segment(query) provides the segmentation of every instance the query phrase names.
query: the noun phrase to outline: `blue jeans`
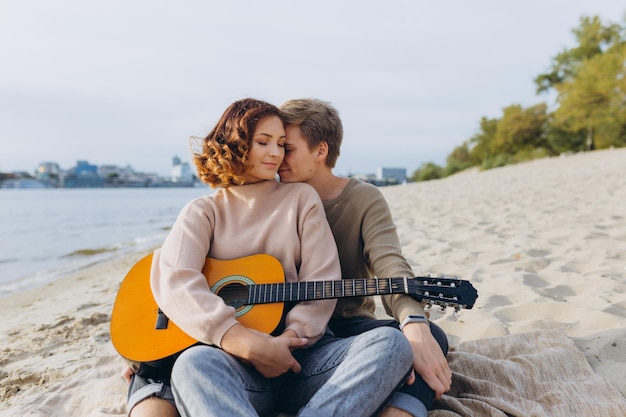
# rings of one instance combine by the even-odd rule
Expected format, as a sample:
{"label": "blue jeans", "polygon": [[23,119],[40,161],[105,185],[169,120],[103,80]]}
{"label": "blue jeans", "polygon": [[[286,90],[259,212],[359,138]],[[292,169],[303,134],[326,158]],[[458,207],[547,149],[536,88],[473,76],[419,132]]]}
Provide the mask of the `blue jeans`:
{"label": "blue jeans", "polygon": [[256,369],[243,363],[220,349],[208,346],[195,346],[182,353],[175,363],[172,373],[172,387],[179,413],[184,417],[218,416],[264,416],[279,412],[296,413],[302,417],[325,416],[372,416],[382,409],[396,389],[405,382],[412,365],[412,353],[409,343],[401,333],[391,327],[382,327],[353,337],[337,338],[328,334],[312,347],[295,351],[294,355],[303,368],[299,374],[288,372],[276,378],[264,378]]}
{"label": "blue jeans", "polygon": [[[411,385],[406,385],[402,387],[394,397],[391,405],[404,410],[414,415],[425,415],[427,410],[432,408],[435,398],[435,393],[427,384],[420,375],[416,373],[416,381]],[[372,319],[364,317],[354,317],[348,318],[331,319],[329,326],[336,337],[349,337],[383,326],[393,327],[399,330],[399,324],[396,320]],[[444,355],[447,356],[449,347],[447,337],[443,330],[433,322],[430,322],[430,329],[433,336],[440,346]],[[409,403],[405,401],[407,395],[418,399],[423,405],[423,407],[415,408]]]}
{"label": "blue jeans", "polygon": [[130,413],[136,404],[148,398],[153,397],[165,400],[171,403],[175,407],[176,407],[169,380],[158,380],[142,377],[133,373],[129,387],[127,403],[127,409],[130,415]]}

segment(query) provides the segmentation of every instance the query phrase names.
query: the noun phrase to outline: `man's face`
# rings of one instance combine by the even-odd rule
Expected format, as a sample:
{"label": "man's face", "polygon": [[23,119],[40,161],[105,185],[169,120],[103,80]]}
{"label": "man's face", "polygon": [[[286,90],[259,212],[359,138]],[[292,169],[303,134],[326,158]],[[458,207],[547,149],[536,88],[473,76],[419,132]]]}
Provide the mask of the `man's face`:
{"label": "man's face", "polygon": [[285,146],[285,156],[278,172],[281,182],[289,183],[294,182],[309,182],[315,174],[317,166],[315,162],[317,151],[309,149],[308,143],[302,135],[300,127],[293,125],[287,125],[285,128],[286,137]]}

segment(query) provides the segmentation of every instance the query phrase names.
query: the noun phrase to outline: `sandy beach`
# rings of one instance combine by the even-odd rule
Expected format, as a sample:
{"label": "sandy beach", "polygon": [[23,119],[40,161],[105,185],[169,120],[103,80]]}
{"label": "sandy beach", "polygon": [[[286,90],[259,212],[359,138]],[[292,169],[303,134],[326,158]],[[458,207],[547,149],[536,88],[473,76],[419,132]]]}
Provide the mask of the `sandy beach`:
{"label": "sandy beach", "polygon": [[[608,381],[622,396],[626,394],[626,148],[544,159],[486,171],[472,169],[441,180],[381,188],[391,207],[405,253],[417,275],[425,273],[453,274],[472,282],[480,294],[475,307],[455,314],[433,310],[430,317],[445,330],[453,347],[472,342],[536,331],[561,329],[584,356],[596,375]],[[145,254],[139,253],[77,271],[54,283],[0,300],[0,416],[126,416],[125,404],[126,386],[121,377],[122,362],[110,343],[109,318],[119,283],[130,267]]]}

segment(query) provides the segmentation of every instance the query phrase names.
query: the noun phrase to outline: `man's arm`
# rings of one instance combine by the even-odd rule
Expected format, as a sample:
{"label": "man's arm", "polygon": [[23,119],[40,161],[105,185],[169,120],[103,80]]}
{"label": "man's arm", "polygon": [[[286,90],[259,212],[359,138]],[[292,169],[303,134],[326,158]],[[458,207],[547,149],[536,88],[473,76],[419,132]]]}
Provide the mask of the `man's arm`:
{"label": "man's arm", "polygon": [[[364,252],[375,275],[379,277],[414,276],[413,271],[402,253],[396,227],[393,221],[388,204],[377,188],[368,199],[369,204],[363,219],[362,231],[364,242]],[[409,323],[403,327],[402,331],[409,341],[413,351],[413,367],[435,393],[437,398],[450,389],[451,381],[451,373],[448,363],[440,346],[431,332],[429,323]],[[406,294],[381,296],[384,307],[387,313],[400,323],[410,315],[420,315],[427,316],[421,303]]]}

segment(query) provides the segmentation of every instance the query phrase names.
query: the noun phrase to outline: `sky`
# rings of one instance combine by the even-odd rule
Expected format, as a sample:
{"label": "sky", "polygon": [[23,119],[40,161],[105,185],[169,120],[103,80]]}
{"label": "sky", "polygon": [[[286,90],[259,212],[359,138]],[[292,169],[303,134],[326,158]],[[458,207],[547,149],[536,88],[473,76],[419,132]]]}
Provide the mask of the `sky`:
{"label": "sky", "polygon": [[375,173],[380,166],[406,168],[409,175],[427,161],[443,165],[450,152],[477,133],[481,117],[500,118],[503,108],[516,103],[526,107],[542,102],[554,105],[554,95],[536,95],[533,78],[549,69],[552,58],[564,49],[577,45],[572,30],[579,26],[580,16],[599,16],[604,23],[623,23],[626,10],[624,0],[527,0],[523,2],[447,0],[345,1],[331,0],[299,1],[115,0],[0,0],[0,172],[34,171],[40,162],[54,161],[67,170],[83,159],[93,164],[130,165],[137,171],[168,175],[174,155],[191,162],[188,137],[206,135],[230,103],[248,96],[278,104],[293,98],[313,97],[328,101],[338,109],[344,125],[344,140],[335,173],[341,175]]}

